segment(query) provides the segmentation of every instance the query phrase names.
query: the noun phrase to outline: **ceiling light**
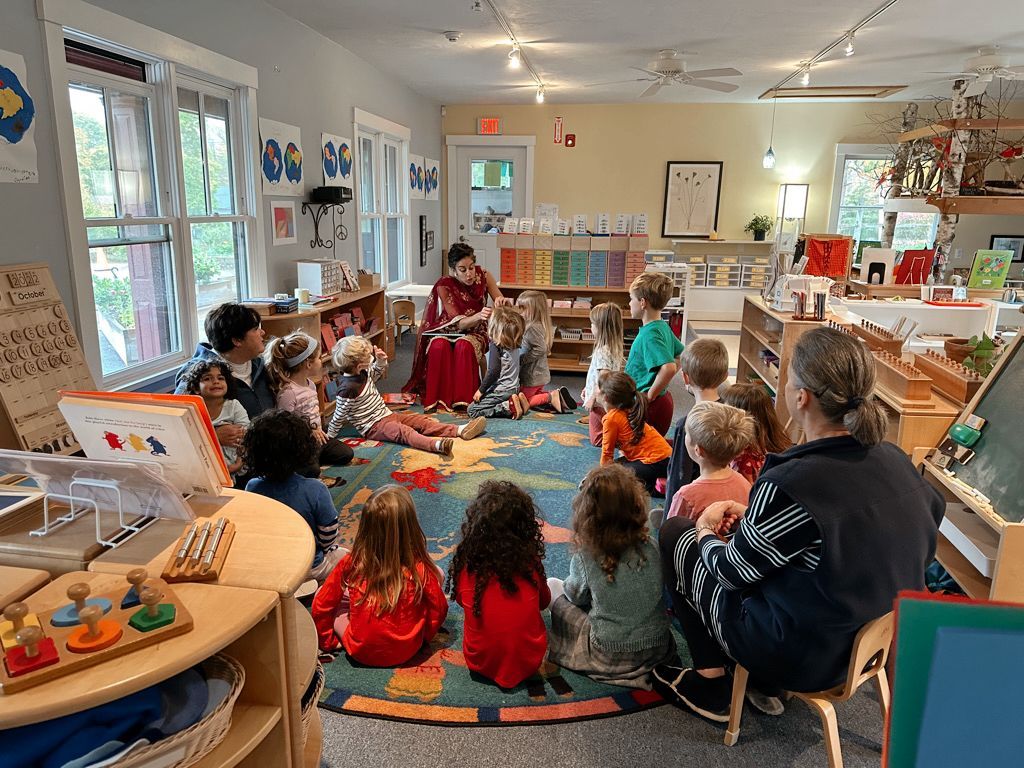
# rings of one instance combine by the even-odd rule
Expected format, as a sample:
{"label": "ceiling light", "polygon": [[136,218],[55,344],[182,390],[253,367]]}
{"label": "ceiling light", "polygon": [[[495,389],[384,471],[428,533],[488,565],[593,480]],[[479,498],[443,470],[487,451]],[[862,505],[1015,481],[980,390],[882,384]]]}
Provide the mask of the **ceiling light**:
{"label": "ceiling light", "polygon": [[543,85],[539,85],[537,89],[536,94],[536,102],[539,104],[544,103],[545,99],[545,89]]}
{"label": "ceiling light", "polygon": [[850,32],[847,38],[847,43],[845,47],[844,52],[847,57],[854,55],[855,51],[854,40],[854,33]]}
{"label": "ceiling light", "polygon": [[521,65],[521,54],[519,45],[517,43],[513,43],[512,50],[508,53],[509,63],[509,67],[515,69],[519,68]]}
{"label": "ceiling light", "polygon": [[776,162],[775,154],[771,145],[770,145],[763,157],[762,162],[763,169],[774,169]]}
{"label": "ceiling light", "polygon": [[805,87],[810,85],[810,75],[811,65],[808,63],[804,68],[803,73],[800,79],[800,84]]}

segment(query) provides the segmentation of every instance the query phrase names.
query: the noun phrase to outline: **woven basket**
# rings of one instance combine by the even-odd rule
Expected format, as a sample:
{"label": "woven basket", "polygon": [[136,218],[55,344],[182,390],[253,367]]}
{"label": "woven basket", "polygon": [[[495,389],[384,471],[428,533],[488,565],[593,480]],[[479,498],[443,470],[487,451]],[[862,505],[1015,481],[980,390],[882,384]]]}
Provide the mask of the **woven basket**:
{"label": "woven basket", "polygon": [[560,339],[573,340],[581,340],[582,334],[582,329],[560,328],[558,330]]}
{"label": "woven basket", "polygon": [[325,685],[326,676],[324,666],[318,662],[312,680],[301,700],[301,714],[300,718],[303,731],[303,744],[308,736],[309,725]]}
{"label": "woven basket", "polygon": [[131,753],[116,764],[118,768],[140,768],[144,766],[158,766],[169,768],[186,768],[193,765],[210,752],[224,739],[230,727],[232,710],[245,681],[245,670],[239,662],[224,654],[217,654],[200,663],[205,678],[217,677],[230,681],[231,687],[226,697],[210,714],[190,727],[156,743]]}

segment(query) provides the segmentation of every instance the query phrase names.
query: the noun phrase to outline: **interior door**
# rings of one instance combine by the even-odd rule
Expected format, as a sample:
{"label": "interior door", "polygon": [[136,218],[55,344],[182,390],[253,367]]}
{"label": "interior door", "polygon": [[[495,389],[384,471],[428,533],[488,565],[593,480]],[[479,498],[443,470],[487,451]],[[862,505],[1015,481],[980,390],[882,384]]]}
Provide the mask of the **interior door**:
{"label": "interior door", "polygon": [[495,239],[507,216],[520,217],[533,215],[527,208],[527,149],[523,147],[501,146],[457,146],[456,151],[456,170],[454,177],[457,204],[456,227],[453,240],[469,243],[474,249],[478,263],[497,277],[499,273],[499,253]]}

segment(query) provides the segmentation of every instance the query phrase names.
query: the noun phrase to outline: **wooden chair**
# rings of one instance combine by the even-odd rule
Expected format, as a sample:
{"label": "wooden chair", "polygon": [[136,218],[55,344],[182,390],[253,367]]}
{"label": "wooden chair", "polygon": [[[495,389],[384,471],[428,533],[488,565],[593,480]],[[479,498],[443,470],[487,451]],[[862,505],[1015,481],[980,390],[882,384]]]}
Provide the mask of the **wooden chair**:
{"label": "wooden chair", "polygon": [[403,326],[415,330],[416,326],[415,315],[415,305],[413,301],[408,299],[397,299],[392,301],[392,314],[397,335],[396,341],[400,345]]}
{"label": "wooden chair", "polygon": [[[829,768],[842,768],[843,764],[835,710],[832,703],[849,700],[862,684],[872,679],[877,692],[884,726],[890,703],[890,693],[885,668],[895,629],[894,614],[891,612],[864,625],[860,630],[854,640],[846,681],[842,685],[827,691],[808,693],[795,692],[787,694],[787,698],[796,697],[806,702],[816,710],[822,721],[828,758]],[[734,745],[738,740],[748,675],[748,670],[737,664],[734,673],[730,718],[723,742],[728,746]]]}

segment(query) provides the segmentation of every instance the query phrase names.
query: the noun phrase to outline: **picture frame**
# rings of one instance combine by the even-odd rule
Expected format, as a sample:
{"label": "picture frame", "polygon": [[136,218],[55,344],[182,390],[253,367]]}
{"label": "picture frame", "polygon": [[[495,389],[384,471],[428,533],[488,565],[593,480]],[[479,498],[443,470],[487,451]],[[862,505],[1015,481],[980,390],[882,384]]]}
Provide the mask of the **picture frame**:
{"label": "picture frame", "polygon": [[421,268],[427,266],[427,253],[429,249],[427,245],[427,237],[428,233],[427,228],[427,215],[419,215],[418,219],[419,231],[419,260]]}
{"label": "picture frame", "polygon": [[1024,262],[1024,235],[992,235],[990,238],[989,250],[1009,250],[1014,252],[1012,263],[1020,263]]}
{"label": "picture frame", "polygon": [[723,161],[668,161],[666,171],[664,210],[662,236],[667,237],[706,239],[717,229],[723,167]]}
{"label": "picture frame", "polygon": [[297,243],[297,231],[295,207],[295,203],[291,201],[276,201],[271,201],[272,245],[279,246]]}

